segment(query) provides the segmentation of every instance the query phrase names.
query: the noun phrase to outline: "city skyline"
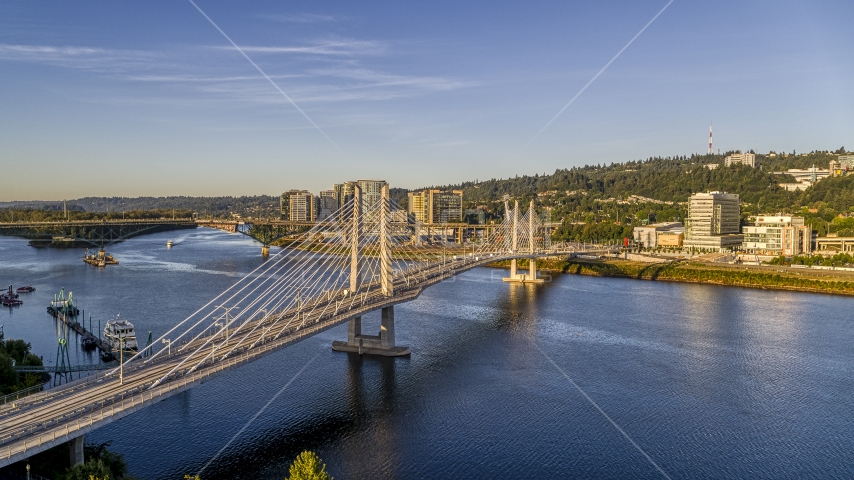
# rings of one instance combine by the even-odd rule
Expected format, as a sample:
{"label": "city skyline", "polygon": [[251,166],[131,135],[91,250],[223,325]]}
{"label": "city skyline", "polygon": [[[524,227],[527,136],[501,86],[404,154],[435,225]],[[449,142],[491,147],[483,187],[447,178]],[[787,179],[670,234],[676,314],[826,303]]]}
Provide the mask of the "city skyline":
{"label": "city skyline", "polygon": [[[0,101],[5,106],[0,127],[0,159],[6,178],[0,201],[75,198],[86,196],[275,195],[294,185],[315,192],[327,189],[338,178],[384,178],[392,185],[411,189],[488,178],[540,173],[586,164],[620,162],[660,155],[702,153],[707,149],[709,120],[713,120],[716,150],[804,151],[854,145],[854,102],[845,87],[854,70],[849,59],[854,36],[844,24],[854,11],[849,3],[745,5],[730,1],[712,7],[676,1],[601,2],[594,5],[498,4],[489,9],[449,3],[415,6],[373,2],[369,6],[259,3],[237,6],[204,2],[133,5],[71,4],[9,4],[0,6]],[[203,11],[261,69],[257,71],[199,11]]]}

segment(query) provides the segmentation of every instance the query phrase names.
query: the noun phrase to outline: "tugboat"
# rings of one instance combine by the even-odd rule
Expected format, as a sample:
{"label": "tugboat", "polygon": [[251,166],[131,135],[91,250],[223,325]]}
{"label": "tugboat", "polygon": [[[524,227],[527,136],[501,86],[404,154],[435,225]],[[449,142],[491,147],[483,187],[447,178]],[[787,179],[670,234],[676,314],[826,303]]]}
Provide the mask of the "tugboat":
{"label": "tugboat", "polygon": [[77,316],[79,313],[79,309],[74,304],[72,298],[72,293],[70,292],[67,299],[65,298],[64,289],[61,289],[59,294],[55,295],[54,299],[47,308],[47,312],[51,315],[55,317],[62,315],[69,317]]}
{"label": "tugboat", "polygon": [[22,305],[23,301],[19,300],[19,296],[17,293],[13,293],[13,286],[9,285],[8,291],[0,296],[0,303],[5,306],[17,306]]}
{"label": "tugboat", "polygon": [[129,351],[136,352],[138,347],[133,324],[126,320],[121,320],[117,314],[116,320],[107,322],[104,331],[104,340],[111,348],[115,353],[122,349],[127,352]]}
{"label": "tugboat", "polygon": [[23,287],[18,287],[16,290],[17,293],[30,293],[35,291],[36,290],[34,287],[30,286],[21,286]]}
{"label": "tugboat", "polygon": [[95,266],[102,267],[102,268],[109,264],[110,265],[118,264],[119,262],[115,258],[108,254],[102,249],[98,250],[97,253],[90,253],[87,248],[84,254],[84,262]]}

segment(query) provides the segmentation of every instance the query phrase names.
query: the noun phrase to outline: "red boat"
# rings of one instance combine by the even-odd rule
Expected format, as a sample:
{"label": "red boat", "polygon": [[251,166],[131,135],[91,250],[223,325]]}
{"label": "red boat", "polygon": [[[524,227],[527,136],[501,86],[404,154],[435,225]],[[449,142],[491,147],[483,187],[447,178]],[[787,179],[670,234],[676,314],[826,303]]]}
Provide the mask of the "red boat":
{"label": "red boat", "polygon": [[35,291],[35,288],[31,286],[21,286],[23,287],[18,287],[16,290],[17,293],[29,293]]}
{"label": "red boat", "polygon": [[6,298],[4,297],[0,303],[5,306],[17,306],[22,305],[23,302],[21,300],[14,298]]}

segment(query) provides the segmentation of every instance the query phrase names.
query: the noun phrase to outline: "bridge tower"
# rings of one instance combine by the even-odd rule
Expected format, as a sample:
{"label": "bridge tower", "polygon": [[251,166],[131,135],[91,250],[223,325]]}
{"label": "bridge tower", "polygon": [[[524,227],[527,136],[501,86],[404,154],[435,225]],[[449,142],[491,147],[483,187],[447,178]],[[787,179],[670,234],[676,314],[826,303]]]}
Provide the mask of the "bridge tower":
{"label": "bridge tower", "polygon": [[[517,258],[511,259],[511,267],[510,276],[502,279],[504,282],[517,283],[529,283],[540,284],[544,283],[544,279],[537,277],[535,254],[536,252],[536,244],[537,224],[535,220],[534,200],[531,200],[528,213],[528,229],[527,233],[529,261],[529,268],[528,273],[518,273],[517,268]],[[520,228],[522,228],[519,224],[519,204],[516,200],[513,211],[511,230],[512,228],[511,252],[515,255],[520,254],[518,242],[518,236]]]}
{"label": "bridge tower", "polygon": [[[381,309],[381,322],[379,335],[362,335],[362,316],[355,317],[348,322],[348,341],[333,341],[332,348],[337,351],[386,356],[398,356],[409,355],[412,350],[408,347],[395,345],[394,306],[392,305]],[[384,296],[393,296],[394,292],[393,265],[391,251],[391,207],[388,183],[381,190],[381,203],[377,217],[379,229],[380,287]],[[350,287],[348,295],[358,294],[361,287],[361,277],[363,264],[359,245],[362,240],[361,217],[361,189],[356,185],[354,194],[353,223],[351,234],[351,260]]]}

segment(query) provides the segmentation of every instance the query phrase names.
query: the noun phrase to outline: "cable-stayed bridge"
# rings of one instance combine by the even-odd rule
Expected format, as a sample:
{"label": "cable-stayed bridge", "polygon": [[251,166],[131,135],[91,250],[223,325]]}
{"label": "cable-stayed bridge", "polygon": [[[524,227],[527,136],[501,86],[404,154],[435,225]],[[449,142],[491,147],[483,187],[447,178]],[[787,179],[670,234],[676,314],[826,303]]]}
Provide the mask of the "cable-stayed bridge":
{"label": "cable-stayed bridge", "polygon": [[[416,299],[425,288],[462,272],[497,261],[511,261],[510,275],[505,281],[537,284],[536,258],[574,253],[572,246],[551,246],[548,227],[538,218],[533,205],[523,214],[517,201],[512,209],[505,199],[506,215],[496,234],[464,250],[425,242],[407,226],[392,222],[397,209],[384,186],[379,202],[366,206],[360,190],[337,212],[301,235],[299,241],[275,255],[154,341],[154,351],[122,357],[120,367],[78,379],[56,388],[0,404],[0,467],[10,464],[65,442],[71,442],[72,463],[82,462],[83,435],[92,430],[201,383],[222,372],[233,369],[344,322],[349,322],[347,339],[333,343],[334,350],[385,355],[407,355],[410,349],[394,344],[394,305]],[[361,333],[361,315],[381,309],[381,328],[378,336]],[[520,258],[530,259],[526,273],[517,272],[516,263]]]}

